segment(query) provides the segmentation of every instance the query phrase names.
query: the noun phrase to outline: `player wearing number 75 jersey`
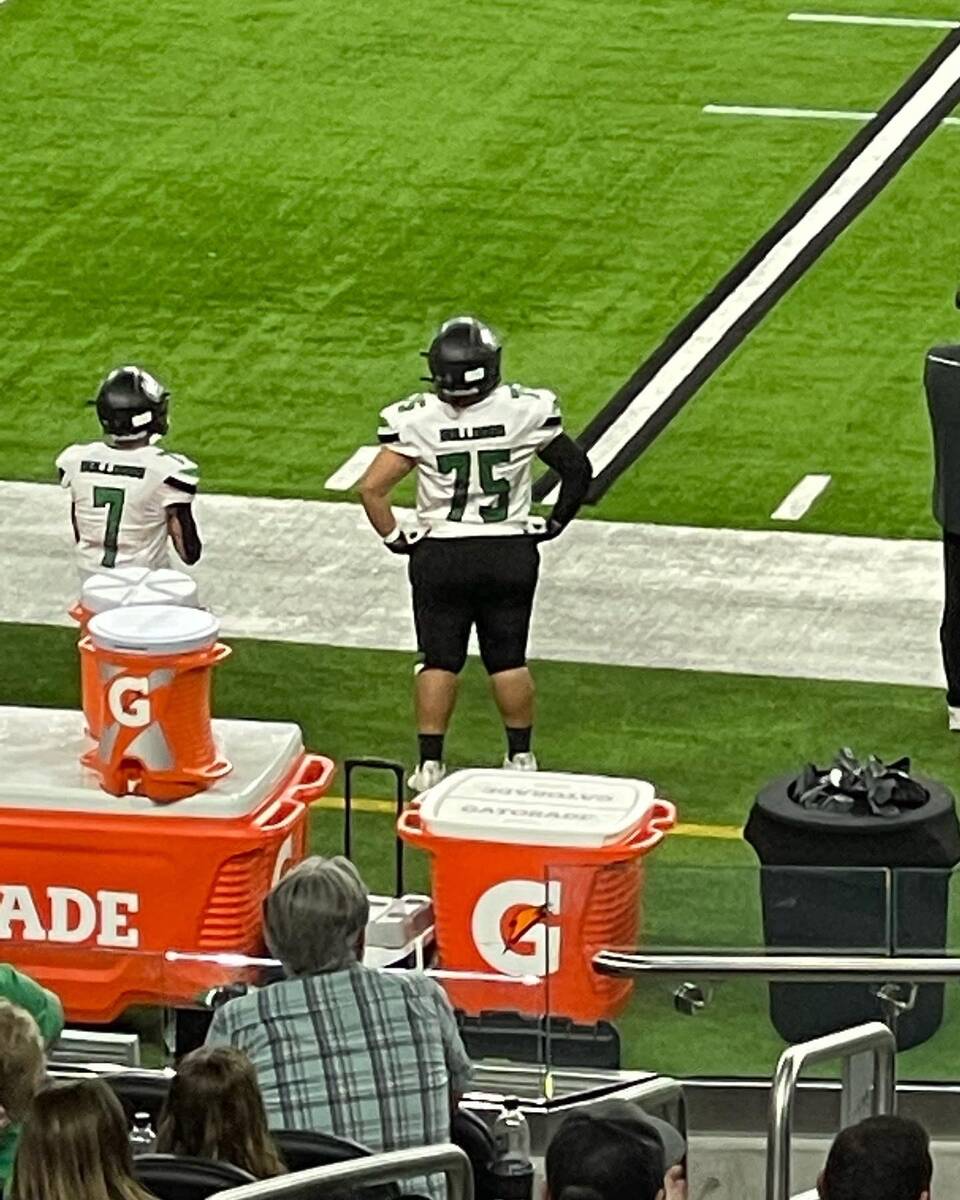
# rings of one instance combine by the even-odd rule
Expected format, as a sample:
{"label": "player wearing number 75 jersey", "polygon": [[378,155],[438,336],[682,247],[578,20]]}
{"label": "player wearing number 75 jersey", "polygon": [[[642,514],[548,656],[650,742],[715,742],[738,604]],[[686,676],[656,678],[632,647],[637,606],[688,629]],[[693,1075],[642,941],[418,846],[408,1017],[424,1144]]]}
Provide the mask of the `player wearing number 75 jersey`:
{"label": "player wearing number 75 jersey", "polygon": [[[444,323],[427,352],[432,388],[382,410],[379,436],[382,448],[359,486],[366,515],[391,552],[409,555],[415,625],[422,661],[415,683],[421,765],[409,782],[415,790],[424,790],[443,778],[443,741],[456,701],[457,677],[465,662],[471,628],[476,627],[481,656],[505,727],[508,747],[505,768],[537,770],[531,744],[535,692],[526,660],[527,640],[539,569],[539,543],[557,536],[574,516],[587,493],[592,471],[584,451],[564,433],[557,397],[549,391],[500,382],[501,345],[491,330],[473,317],[459,317]],[[530,517],[533,463],[538,457],[560,474],[561,486],[558,501],[546,521]],[[417,477],[417,532],[407,535],[398,528],[389,499],[394,487],[414,469]]]}
{"label": "player wearing number 75 jersey", "polygon": [[138,566],[154,569],[170,566],[168,544],[171,540],[180,558],[189,565],[198,561],[202,548],[191,505],[198,488],[198,467],[188,459],[161,448],[156,442],[168,431],[169,392],[149,373],[135,365],[116,369],[105,378],[94,401],[104,436],[103,440],[67,447],[56,460],[61,485],[72,494],[71,513],[80,578],[105,569]]}

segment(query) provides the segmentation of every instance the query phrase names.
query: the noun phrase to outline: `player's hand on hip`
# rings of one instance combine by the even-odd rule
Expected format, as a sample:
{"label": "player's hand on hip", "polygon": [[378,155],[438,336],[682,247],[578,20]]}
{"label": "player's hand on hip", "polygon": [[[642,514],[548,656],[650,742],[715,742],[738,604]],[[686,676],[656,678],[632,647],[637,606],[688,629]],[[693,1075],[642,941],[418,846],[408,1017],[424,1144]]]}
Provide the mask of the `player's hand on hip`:
{"label": "player's hand on hip", "polygon": [[417,544],[422,541],[425,534],[418,530],[416,531],[406,532],[397,527],[383,539],[383,543],[390,552],[399,555],[409,555]]}
{"label": "player's hand on hip", "polygon": [[563,531],[564,526],[552,518],[528,517],[525,524],[525,535],[538,543],[553,540]]}

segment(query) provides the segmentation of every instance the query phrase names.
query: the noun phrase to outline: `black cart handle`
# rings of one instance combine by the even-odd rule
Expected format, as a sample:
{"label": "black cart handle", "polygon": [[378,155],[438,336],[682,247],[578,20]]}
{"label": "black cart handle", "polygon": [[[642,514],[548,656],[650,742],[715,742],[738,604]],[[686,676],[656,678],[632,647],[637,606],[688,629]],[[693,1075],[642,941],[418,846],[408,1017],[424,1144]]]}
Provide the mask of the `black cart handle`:
{"label": "black cart handle", "polygon": [[[396,813],[398,818],[404,809],[405,799],[404,785],[405,769],[402,763],[378,757],[355,757],[345,759],[343,765],[344,791],[344,831],[343,852],[346,857],[352,859],[353,832],[353,800],[352,775],[355,770],[383,771],[393,774],[395,781]],[[395,886],[394,895],[399,898],[405,892],[404,845],[401,839],[395,836]]]}

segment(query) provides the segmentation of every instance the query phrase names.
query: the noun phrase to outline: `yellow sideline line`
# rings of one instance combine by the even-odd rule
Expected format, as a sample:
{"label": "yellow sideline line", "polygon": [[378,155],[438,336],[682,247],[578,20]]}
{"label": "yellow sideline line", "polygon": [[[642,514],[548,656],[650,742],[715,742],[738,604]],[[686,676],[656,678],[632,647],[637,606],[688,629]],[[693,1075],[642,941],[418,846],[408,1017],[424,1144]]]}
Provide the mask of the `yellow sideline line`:
{"label": "yellow sideline line", "polygon": [[[733,840],[740,840],[742,833],[740,826],[687,823],[678,823],[671,832],[671,836]],[[392,801],[363,798],[354,798],[352,804],[355,811],[393,815],[395,811],[395,805]],[[313,807],[334,811],[342,811],[343,806],[342,796],[325,796],[314,802]]]}

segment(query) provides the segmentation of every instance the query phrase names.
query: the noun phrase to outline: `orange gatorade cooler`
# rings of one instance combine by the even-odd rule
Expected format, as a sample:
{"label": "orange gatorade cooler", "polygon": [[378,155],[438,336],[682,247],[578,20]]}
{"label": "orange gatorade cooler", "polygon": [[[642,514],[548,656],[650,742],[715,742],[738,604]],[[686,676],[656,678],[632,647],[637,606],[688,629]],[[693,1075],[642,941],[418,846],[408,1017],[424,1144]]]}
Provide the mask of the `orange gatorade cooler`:
{"label": "orange gatorade cooler", "polygon": [[[108,1023],[133,1004],[189,1005],[212,987],[239,977],[231,956],[263,954],[261,907],[269,888],[306,854],[309,805],[328,790],[335,770],[331,760],[305,753],[299,728],[294,724],[236,720],[214,720],[214,734],[234,763],[232,773],[198,794],[162,806],[140,795],[108,796],[79,759],[86,744],[82,714],[72,711],[0,707],[0,955],[58,993],[72,1022]],[[183,960],[171,951],[207,958]]]}
{"label": "orange gatorade cooler", "polygon": [[104,789],[118,796],[132,791],[158,801],[175,800],[207,787],[230,771],[230,764],[216,744],[210,723],[210,669],[229,655],[229,648],[217,641],[219,622],[205,610],[155,605],[114,609],[91,618],[80,651],[94,660],[100,693],[101,731],[96,745],[84,753],[81,761],[99,774]]}
{"label": "orange gatorade cooler", "polygon": [[[169,569],[150,570],[143,567],[128,567],[89,576],[83,584],[79,601],[69,610],[69,615],[80,624],[81,638],[85,636],[90,617],[115,608],[151,604],[168,604],[196,608],[199,603],[197,583],[185,573]],[[102,696],[96,664],[92,656],[81,654],[81,697],[89,735],[95,739],[99,737],[102,718],[100,708]]]}
{"label": "orange gatorade cooler", "polygon": [[[600,949],[636,945],[640,930],[644,856],[657,846],[676,821],[675,807],[656,797],[653,786],[645,781],[566,774],[474,769],[453,773],[402,814],[397,827],[401,838],[430,852],[438,953],[443,969],[499,976],[504,979],[444,981],[454,1005],[470,1015],[495,1010],[566,1017],[590,1023],[615,1016],[628,1000],[633,982],[594,974],[591,960]],[[535,986],[516,986],[520,979],[536,980]]]}

